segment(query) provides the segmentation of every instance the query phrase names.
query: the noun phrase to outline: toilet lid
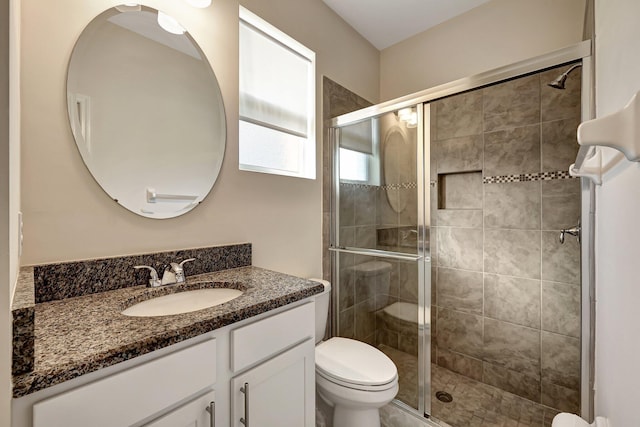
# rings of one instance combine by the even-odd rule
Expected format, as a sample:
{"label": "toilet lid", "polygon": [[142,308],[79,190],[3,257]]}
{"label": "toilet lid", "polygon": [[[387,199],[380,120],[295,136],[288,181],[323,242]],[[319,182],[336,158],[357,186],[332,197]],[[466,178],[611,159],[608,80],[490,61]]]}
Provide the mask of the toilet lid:
{"label": "toilet lid", "polygon": [[316,369],[328,376],[353,384],[366,385],[380,385],[389,383],[395,380],[397,376],[397,369],[394,363],[381,351],[365,343],[350,339],[336,337],[323,342],[316,347]]}

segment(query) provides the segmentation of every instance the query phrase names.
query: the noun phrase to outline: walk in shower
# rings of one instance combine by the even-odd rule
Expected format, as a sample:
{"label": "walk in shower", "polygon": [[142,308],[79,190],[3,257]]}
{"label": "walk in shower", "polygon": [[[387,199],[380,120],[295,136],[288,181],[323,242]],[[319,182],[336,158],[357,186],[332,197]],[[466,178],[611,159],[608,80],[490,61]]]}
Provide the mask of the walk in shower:
{"label": "walk in shower", "polygon": [[575,65],[590,62],[588,42],[555,53],[332,119],[333,162],[331,251],[334,288],[333,334],[365,341],[386,353],[398,366],[400,390],[395,404],[408,411],[456,427],[480,425],[549,425],[557,411],[588,412],[583,395],[588,376],[588,314],[582,307],[585,281],[581,279],[581,242],[575,237],[582,219],[581,181],[567,173],[577,154],[576,128],[588,112],[589,66],[572,72],[559,88],[558,78]]}

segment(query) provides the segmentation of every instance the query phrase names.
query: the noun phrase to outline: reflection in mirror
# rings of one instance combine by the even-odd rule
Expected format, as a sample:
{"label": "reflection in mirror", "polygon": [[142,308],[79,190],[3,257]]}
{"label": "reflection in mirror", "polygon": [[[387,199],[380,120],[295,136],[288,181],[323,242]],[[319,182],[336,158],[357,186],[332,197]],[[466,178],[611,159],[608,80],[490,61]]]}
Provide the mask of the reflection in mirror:
{"label": "reflection in mirror", "polygon": [[109,196],[133,213],[152,218],[170,218],[186,213],[199,204],[213,187],[223,161],[226,133],[222,96],[215,76],[206,58],[196,43],[173,18],[147,7],[123,5],[107,10],[92,21],[79,37],[70,60],[67,84],[68,113],[72,131],[82,158],[95,179]]}

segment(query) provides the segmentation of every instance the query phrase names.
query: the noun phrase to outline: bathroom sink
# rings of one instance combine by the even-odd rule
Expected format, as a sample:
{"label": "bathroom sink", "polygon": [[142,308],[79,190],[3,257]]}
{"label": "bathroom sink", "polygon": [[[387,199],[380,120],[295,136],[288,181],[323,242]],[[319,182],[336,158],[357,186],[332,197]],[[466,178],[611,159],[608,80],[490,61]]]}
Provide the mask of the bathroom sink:
{"label": "bathroom sink", "polygon": [[149,317],[171,315],[187,313],[219,305],[232,300],[242,295],[243,291],[235,289],[223,288],[205,288],[168,294],[149,299],[138,303],[122,311],[121,313],[128,316],[139,317]]}

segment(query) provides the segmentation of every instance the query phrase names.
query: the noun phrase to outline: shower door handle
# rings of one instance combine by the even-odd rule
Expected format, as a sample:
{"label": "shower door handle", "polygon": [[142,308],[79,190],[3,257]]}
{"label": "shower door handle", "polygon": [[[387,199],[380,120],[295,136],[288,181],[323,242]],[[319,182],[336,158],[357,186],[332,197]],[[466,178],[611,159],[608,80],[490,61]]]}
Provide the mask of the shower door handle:
{"label": "shower door handle", "polygon": [[559,240],[560,243],[563,244],[565,240],[565,235],[568,234],[577,238],[578,243],[582,242],[581,241],[581,226],[579,221],[578,225],[572,228],[566,229],[562,229],[560,233]]}

